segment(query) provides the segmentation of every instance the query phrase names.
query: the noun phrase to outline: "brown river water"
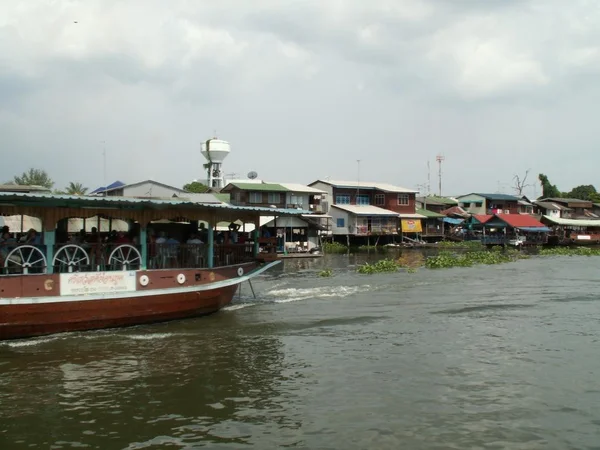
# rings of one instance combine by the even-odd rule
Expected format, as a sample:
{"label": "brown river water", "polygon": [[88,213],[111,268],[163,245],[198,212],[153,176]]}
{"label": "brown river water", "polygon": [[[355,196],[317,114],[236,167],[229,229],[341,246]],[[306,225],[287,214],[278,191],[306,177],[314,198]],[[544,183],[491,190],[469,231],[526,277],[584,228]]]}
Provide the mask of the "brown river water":
{"label": "brown river water", "polygon": [[[227,310],[208,317],[125,329],[71,334],[0,343],[0,449],[243,449],[247,448],[360,449],[600,449],[600,257],[570,257],[533,258],[503,265],[369,275],[356,274],[355,264],[378,256],[329,255],[317,260],[291,260],[254,283],[259,299],[253,300],[248,284]],[[334,269],[332,278],[319,278],[318,271],[325,267]],[[407,251],[404,257],[418,261],[423,254]]]}

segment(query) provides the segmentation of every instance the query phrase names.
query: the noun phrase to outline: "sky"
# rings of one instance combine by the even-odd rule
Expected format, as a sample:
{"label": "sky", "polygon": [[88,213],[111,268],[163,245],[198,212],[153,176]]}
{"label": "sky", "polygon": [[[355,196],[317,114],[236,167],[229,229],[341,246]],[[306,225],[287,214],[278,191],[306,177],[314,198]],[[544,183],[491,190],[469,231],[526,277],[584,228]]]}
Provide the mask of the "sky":
{"label": "sky", "polygon": [[[600,92],[600,4],[595,0],[236,0],[63,0],[3,0],[0,4],[0,176],[4,182],[32,167],[46,170],[60,189],[73,180],[93,188],[118,179],[128,183],[151,179],[178,186],[205,177],[200,142],[214,136],[231,142],[231,152],[224,164],[225,172],[241,179],[254,170],[262,180],[307,183],[324,178],[380,181],[426,191],[429,177],[432,194],[438,191],[437,155],[442,154],[442,195],[457,195],[475,192],[512,192],[513,176],[528,173],[532,182],[543,172],[564,192],[579,184],[596,184],[599,163],[597,114]],[[539,185],[525,191],[531,195],[542,194]]]}

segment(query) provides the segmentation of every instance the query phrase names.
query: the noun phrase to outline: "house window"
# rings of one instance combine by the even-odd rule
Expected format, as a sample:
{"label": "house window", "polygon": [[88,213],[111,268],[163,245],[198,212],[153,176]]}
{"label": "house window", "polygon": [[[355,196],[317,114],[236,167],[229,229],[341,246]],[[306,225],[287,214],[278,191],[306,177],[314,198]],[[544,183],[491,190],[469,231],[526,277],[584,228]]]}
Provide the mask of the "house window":
{"label": "house window", "polygon": [[336,222],[336,226],[339,228],[343,228],[345,225],[345,219],[343,218],[337,218]]}
{"label": "house window", "polygon": [[384,205],[385,205],[385,194],[376,194],[374,198],[375,203],[374,204],[379,206]]}
{"label": "house window", "polygon": [[239,202],[241,201],[241,193],[240,191],[236,191],[234,194],[234,201]]}
{"label": "house window", "polygon": [[297,195],[294,194],[290,195],[290,203],[294,205],[303,205],[303,198],[301,195]]}
{"label": "house window", "polygon": [[262,203],[262,193],[260,192],[250,192],[249,197],[249,203]]}
{"label": "house window", "polygon": [[336,204],[350,204],[350,195],[337,195],[336,198]]}
{"label": "house window", "polygon": [[277,204],[281,202],[281,194],[279,193],[269,193],[268,196],[268,203],[273,204]]}
{"label": "house window", "polygon": [[409,205],[409,195],[407,194],[398,194],[398,198],[397,201],[398,205],[401,205],[405,206]]}
{"label": "house window", "polygon": [[356,198],[356,204],[359,205],[368,205],[370,204],[370,200],[369,195],[357,195]]}

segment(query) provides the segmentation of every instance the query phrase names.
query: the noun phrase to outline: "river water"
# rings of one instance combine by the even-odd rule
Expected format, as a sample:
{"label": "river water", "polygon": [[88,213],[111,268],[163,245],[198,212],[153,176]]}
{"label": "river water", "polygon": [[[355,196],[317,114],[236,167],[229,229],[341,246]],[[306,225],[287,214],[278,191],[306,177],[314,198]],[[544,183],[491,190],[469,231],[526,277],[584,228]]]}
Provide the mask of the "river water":
{"label": "river water", "polygon": [[[292,448],[329,449],[600,449],[600,337],[599,278],[600,259],[580,257],[534,258],[503,265],[369,275],[356,275],[354,265],[373,256],[328,255],[318,260],[290,260],[253,284],[259,297],[255,302],[246,284],[235,304],[217,314],[204,318],[117,330],[70,334],[0,344],[0,449],[38,448],[157,449],[169,448],[258,449]],[[325,266],[334,269],[332,278],[319,278],[318,271]],[[407,251],[403,257],[417,262],[423,254]]]}

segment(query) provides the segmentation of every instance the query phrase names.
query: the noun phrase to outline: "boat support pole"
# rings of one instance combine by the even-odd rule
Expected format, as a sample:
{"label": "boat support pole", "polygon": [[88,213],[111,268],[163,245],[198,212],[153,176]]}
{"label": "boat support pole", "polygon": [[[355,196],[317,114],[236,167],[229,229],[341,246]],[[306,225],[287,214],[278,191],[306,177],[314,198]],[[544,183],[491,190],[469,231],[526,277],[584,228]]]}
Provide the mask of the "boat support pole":
{"label": "boat support pole", "polygon": [[253,287],[253,286],[250,279],[249,278],[248,282],[250,286],[254,299],[256,299],[256,295],[254,290]]}

